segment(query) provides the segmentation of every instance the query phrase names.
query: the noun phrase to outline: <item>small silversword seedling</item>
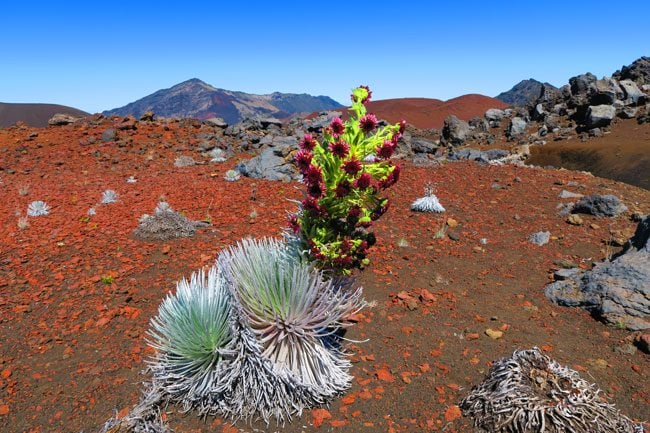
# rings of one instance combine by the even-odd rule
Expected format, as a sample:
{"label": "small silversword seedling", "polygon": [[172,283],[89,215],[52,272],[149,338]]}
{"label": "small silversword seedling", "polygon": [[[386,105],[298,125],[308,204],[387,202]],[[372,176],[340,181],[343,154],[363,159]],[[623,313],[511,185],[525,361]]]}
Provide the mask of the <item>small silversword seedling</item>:
{"label": "small silversword seedling", "polygon": [[31,217],[35,217],[48,215],[50,211],[50,207],[48,206],[46,202],[39,200],[31,202],[28,206],[27,211],[27,215]]}
{"label": "small silversword seedling", "polygon": [[224,177],[225,180],[231,182],[238,181],[241,177],[240,171],[231,169],[227,171]]}
{"label": "small silversword seedling", "polygon": [[437,197],[433,193],[432,187],[428,186],[425,190],[425,196],[414,201],[411,206],[412,211],[422,212],[439,213],[445,212],[444,207],[440,203]]}
{"label": "small silversword seedling", "polygon": [[109,204],[114,203],[118,201],[118,194],[113,190],[108,189],[110,190],[105,190],[102,194],[102,198],[101,203],[104,204]]}

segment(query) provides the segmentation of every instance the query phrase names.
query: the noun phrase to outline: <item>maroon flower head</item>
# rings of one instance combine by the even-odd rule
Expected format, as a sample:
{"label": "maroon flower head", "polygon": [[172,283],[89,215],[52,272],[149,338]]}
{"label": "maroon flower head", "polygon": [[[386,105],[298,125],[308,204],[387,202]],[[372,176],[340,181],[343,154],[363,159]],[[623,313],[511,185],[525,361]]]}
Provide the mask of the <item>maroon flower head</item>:
{"label": "maroon flower head", "polygon": [[308,194],[310,196],[316,198],[320,198],[323,196],[326,189],[325,185],[321,182],[316,182],[318,183],[309,184],[307,188]]}
{"label": "maroon flower head", "polygon": [[341,139],[339,139],[329,145],[329,150],[336,156],[341,158],[345,158],[348,154],[350,148],[348,143]]}
{"label": "maroon flower head", "polygon": [[399,133],[402,134],[403,134],[406,128],[407,122],[405,120],[401,120],[399,124]]}
{"label": "maroon flower head", "polygon": [[303,175],[306,183],[309,185],[313,185],[315,184],[322,183],[323,180],[322,175],[322,170],[318,167],[310,164],[305,171]]}
{"label": "maroon flower head", "polygon": [[345,126],[341,119],[342,118],[337,117],[332,120],[332,121],[330,125],[333,135],[340,135],[344,133],[345,131]]}
{"label": "maroon flower head", "polygon": [[320,214],[322,209],[318,202],[316,198],[309,196],[301,202],[302,204],[303,209],[307,212],[313,215],[318,215]]}
{"label": "maroon flower head", "polygon": [[359,121],[359,125],[362,130],[366,133],[368,133],[372,131],[376,128],[378,124],[378,120],[376,116],[374,114],[370,113],[362,117]]}
{"label": "maroon flower head", "polygon": [[385,159],[389,159],[393,154],[396,146],[393,142],[388,140],[384,140],[383,144],[377,149],[377,155],[381,158]]}
{"label": "maroon flower head", "polygon": [[357,159],[356,158],[352,158],[352,159],[343,163],[342,168],[347,174],[355,176],[362,168],[361,162]]}
{"label": "maroon flower head", "polygon": [[313,150],[317,143],[314,137],[310,134],[305,134],[303,138],[300,143],[300,145],[301,149],[310,151]]}
{"label": "maroon flower head", "polygon": [[355,187],[361,189],[365,189],[369,187],[372,181],[372,176],[367,172],[363,172],[359,177],[354,183]]}
{"label": "maroon flower head", "polygon": [[313,157],[313,153],[306,149],[302,149],[295,155],[294,160],[300,171],[304,173],[310,165]]}
{"label": "maroon flower head", "polygon": [[351,207],[348,213],[348,217],[354,219],[358,219],[361,215],[362,210],[361,209],[358,205],[354,205],[356,206]]}
{"label": "maroon flower head", "polygon": [[336,197],[340,198],[343,197],[347,196],[350,192],[350,185],[349,181],[345,180],[344,180],[339,183],[338,184],[335,190]]}
{"label": "maroon flower head", "polygon": [[[362,85],[358,87],[366,90],[367,92],[367,96],[363,99],[359,101],[358,102],[360,102],[363,104],[370,102],[372,95],[372,91],[368,88],[370,87]],[[356,100],[355,99],[355,94],[351,95],[351,98],[353,102],[357,102]]]}

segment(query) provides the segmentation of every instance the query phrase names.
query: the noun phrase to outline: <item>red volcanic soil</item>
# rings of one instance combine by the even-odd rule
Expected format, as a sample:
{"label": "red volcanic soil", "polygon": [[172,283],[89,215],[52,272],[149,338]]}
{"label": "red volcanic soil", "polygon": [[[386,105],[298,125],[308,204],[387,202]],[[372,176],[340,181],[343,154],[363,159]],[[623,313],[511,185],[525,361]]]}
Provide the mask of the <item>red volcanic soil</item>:
{"label": "red volcanic soil", "polygon": [[35,127],[44,127],[48,125],[48,120],[58,113],[67,114],[78,117],[87,116],[89,113],[70,107],[61,105],[53,104],[25,103],[0,103],[0,128],[10,126],[20,121]]}
{"label": "red volcanic soil", "polygon": [[445,101],[425,98],[403,98],[372,101],[367,104],[368,111],[392,123],[405,119],[414,126],[422,129],[435,128],[442,128],[445,117],[452,115],[466,121],[477,116],[483,116],[486,110],[492,108],[504,109],[510,105],[496,99],[477,94],[469,94]]}
{"label": "red volcanic soil", "polygon": [[[222,177],[244,154],[225,162],[176,168],[173,161],[181,154],[199,159],[197,134],[217,131],[198,122],[138,123],[136,131],[119,131],[121,143],[101,143],[100,135],[118,123],[108,120],[46,129],[18,128],[0,129],[0,355],[0,432],[94,432],[117,410],[123,415],[138,401],[145,360],[153,354],[144,339],[151,318],[177,279],[213,262],[220,251],[245,236],[277,236],[293,203],[277,197],[299,198],[301,185],[244,178],[238,182],[226,182]],[[650,213],[650,191],[576,172],[511,166],[486,166],[462,162],[427,168],[404,163],[401,180],[388,192],[393,206],[374,228],[378,241],[370,252],[371,265],[357,276],[366,298],[374,303],[357,316],[358,323],[347,331],[351,342],[354,381],[350,391],[327,407],[307,412],[287,426],[270,426],[270,431],[295,432],[310,431],[471,432],[471,420],[462,417],[456,404],[484,377],[493,360],[510,355],[515,350],[537,346],[563,364],[579,371],[583,378],[598,384],[623,413],[639,420],[650,419],[649,356],[637,351],[631,355],[614,349],[624,345],[631,332],[601,324],[584,311],[551,305],[542,292],[559,260],[567,260],[585,268],[613,251],[602,242],[612,237],[610,230],[631,234],[636,225],[628,219],[631,212]],[[213,225],[192,237],[164,242],[144,242],[131,236],[142,214],[151,212],[161,196],[193,220],[211,219]],[[584,226],[572,226],[557,214],[558,195],[566,187],[583,194],[616,193],[631,211],[613,220],[584,216]],[[178,432],[236,432],[269,431],[265,425],[238,422],[233,426],[218,417],[201,420],[170,405],[164,414],[171,427]],[[426,183],[432,183],[446,214],[416,214],[409,210],[410,203],[423,194]],[[50,215],[29,219],[29,227],[19,229],[18,220],[32,200],[45,200],[51,207]],[[526,241],[529,234],[548,229],[554,238],[541,248]],[[119,192],[119,202],[108,205],[96,205],[106,188]],[[502,330],[503,338],[493,339],[484,333],[488,329]],[[97,215],[86,218],[89,207],[96,206]],[[138,183],[125,183],[132,174]],[[454,231],[456,241],[444,234]]]}

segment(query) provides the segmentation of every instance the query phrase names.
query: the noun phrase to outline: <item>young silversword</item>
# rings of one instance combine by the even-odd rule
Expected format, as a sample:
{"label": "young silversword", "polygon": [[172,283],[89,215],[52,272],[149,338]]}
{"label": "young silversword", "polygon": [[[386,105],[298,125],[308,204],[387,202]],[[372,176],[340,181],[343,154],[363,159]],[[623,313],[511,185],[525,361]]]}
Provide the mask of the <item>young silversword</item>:
{"label": "young silversword", "polygon": [[44,216],[49,214],[50,208],[46,202],[39,200],[31,202],[28,206],[27,213],[28,216],[33,217]]}
{"label": "young silversword", "polygon": [[425,196],[418,199],[411,204],[411,210],[421,212],[439,213],[446,212],[444,208],[440,203],[437,197],[433,193],[432,187],[428,186],[425,190]]}
{"label": "young silversword", "polygon": [[109,204],[114,203],[118,201],[118,194],[113,190],[108,189],[110,190],[105,190],[102,194],[102,198],[101,203],[104,204]]}
{"label": "young silversword", "polygon": [[238,181],[241,177],[239,171],[235,170],[228,170],[223,178],[227,181],[234,182],[234,181]]}

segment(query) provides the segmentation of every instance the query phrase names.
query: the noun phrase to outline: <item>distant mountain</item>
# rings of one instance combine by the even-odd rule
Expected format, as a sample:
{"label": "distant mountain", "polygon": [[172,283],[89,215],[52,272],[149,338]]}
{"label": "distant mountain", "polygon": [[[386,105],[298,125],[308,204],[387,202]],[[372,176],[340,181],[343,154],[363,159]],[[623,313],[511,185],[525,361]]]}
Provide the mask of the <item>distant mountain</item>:
{"label": "distant mountain", "polygon": [[67,114],[77,117],[83,117],[90,114],[72,107],[54,104],[30,103],[4,103],[0,102],[0,127],[7,127],[15,124],[16,122],[21,121],[33,127],[44,127],[48,125],[48,121],[53,115],[58,113]]}
{"label": "distant mountain", "polygon": [[450,115],[454,115],[460,119],[467,120],[477,116],[482,117],[487,109],[494,108],[503,109],[510,105],[494,98],[476,94],[469,94],[444,101],[426,98],[406,98],[379,100],[369,102],[367,108],[379,117],[390,122],[397,122],[405,118],[409,123],[419,128],[442,128],[445,118]]}
{"label": "distant mountain", "polygon": [[258,95],[216,88],[198,79],[194,78],[176,85],[168,89],[163,89],[136,101],[119,108],[105,111],[104,115],[131,115],[138,117],[148,111],[153,111],[157,116],[177,118],[192,118],[205,119],[215,117],[223,118],[227,122],[233,124],[247,117],[260,116],[270,116],[278,118],[285,118],[300,112],[309,112],[335,109],[343,106],[327,96],[313,96],[306,94],[289,94],[276,92],[268,95]]}
{"label": "distant mountain", "polygon": [[523,80],[507,91],[501,93],[495,97],[497,99],[511,105],[524,106],[531,102],[535,101],[540,96],[541,90],[543,85],[556,90],[557,88],[548,83],[542,83],[531,78],[527,80]]}

